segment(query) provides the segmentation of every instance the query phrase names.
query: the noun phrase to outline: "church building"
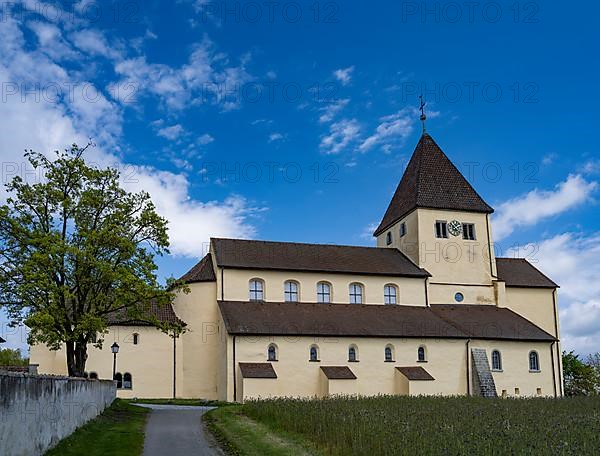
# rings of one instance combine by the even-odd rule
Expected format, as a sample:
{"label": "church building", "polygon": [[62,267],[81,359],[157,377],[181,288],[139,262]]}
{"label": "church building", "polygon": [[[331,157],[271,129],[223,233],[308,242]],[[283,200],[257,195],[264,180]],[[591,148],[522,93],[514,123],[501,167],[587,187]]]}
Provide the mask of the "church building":
{"label": "church building", "polygon": [[[120,397],[199,398],[233,401],[281,396],[320,397],[331,395],[468,395],[522,397],[563,395],[561,356],[557,302],[557,285],[526,260],[495,257],[492,238],[491,207],[483,200],[428,133],[423,133],[374,236],[378,246],[368,247],[211,238],[209,253],[181,278],[189,284],[190,294],[179,293],[171,307],[152,309],[160,319],[185,322],[187,331],[174,339],[139,321],[113,320],[102,350],[90,346],[87,368],[91,377],[112,378],[114,357],[110,344],[118,344],[116,375]],[[65,351],[50,351],[44,346],[32,346],[30,362],[39,364],[39,373],[66,374]]]}

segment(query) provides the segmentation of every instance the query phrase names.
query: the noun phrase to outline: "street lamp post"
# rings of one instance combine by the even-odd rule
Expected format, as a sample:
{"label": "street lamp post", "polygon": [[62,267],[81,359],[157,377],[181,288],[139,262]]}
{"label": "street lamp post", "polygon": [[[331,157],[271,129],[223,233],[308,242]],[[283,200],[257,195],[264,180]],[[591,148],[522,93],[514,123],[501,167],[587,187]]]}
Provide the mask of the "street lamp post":
{"label": "street lamp post", "polygon": [[119,345],[115,342],[114,342],[111,347],[111,350],[113,354],[113,380],[115,380],[116,372],[116,364],[117,354],[119,351]]}

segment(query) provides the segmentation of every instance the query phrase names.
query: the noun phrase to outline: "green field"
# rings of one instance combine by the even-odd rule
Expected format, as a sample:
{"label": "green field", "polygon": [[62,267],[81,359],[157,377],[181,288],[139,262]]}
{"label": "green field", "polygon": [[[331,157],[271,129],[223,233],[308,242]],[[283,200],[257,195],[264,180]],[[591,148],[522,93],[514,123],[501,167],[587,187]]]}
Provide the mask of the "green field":
{"label": "green field", "polygon": [[[394,455],[445,454],[449,455],[468,454],[570,454],[574,455],[600,454],[600,397],[559,399],[492,399],[456,397],[451,398],[431,397],[381,397],[372,398],[337,398],[321,400],[305,400],[283,399],[264,401],[252,401],[224,412],[228,415],[218,426],[221,439],[226,438],[227,432],[245,420],[256,423],[270,432],[275,440],[289,436],[297,442],[305,442],[304,446],[316,448],[315,453],[330,455]],[[264,440],[264,431],[234,441],[235,454],[252,454],[257,440]],[[284,450],[272,454],[287,454]]]}

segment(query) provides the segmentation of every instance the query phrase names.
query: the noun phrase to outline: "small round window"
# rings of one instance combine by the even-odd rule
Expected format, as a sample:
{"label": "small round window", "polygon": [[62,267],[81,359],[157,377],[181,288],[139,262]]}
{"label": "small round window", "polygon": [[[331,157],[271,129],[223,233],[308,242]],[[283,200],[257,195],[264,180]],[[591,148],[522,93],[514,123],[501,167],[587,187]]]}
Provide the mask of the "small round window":
{"label": "small round window", "polygon": [[457,292],[455,295],[455,298],[456,302],[462,302],[464,300],[464,296],[461,292]]}

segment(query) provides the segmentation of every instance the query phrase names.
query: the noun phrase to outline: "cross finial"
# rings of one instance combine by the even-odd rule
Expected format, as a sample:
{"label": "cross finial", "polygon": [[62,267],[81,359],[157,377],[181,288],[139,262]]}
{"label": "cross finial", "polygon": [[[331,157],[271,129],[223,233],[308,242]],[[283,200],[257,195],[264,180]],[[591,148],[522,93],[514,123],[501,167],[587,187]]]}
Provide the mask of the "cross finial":
{"label": "cross finial", "polygon": [[425,125],[426,117],[425,111],[424,109],[426,105],[426,103],[424,99],[422,92],[419,97],[420,101],[420,108],[419,108],[421,112],[420,121],[421,119],[423,129],[423,133],[427,132],[426,131],[426,127]]}

